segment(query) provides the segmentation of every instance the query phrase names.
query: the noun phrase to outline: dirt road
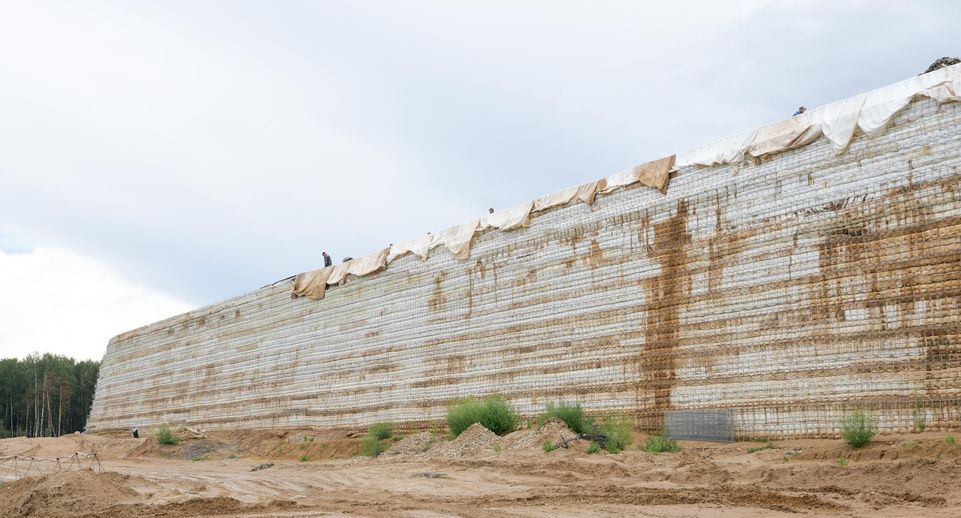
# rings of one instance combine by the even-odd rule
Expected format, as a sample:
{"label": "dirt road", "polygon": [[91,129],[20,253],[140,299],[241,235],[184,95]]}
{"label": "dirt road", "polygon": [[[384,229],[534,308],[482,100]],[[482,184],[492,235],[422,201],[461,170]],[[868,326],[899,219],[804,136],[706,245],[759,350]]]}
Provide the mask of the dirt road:
{"label": "dirt road", "polygon": [[[773,448],[747,452],[761,443],[716,444],[683,442],[681,453],[648,454],[634,447],[621,454],[586,454],[584,441],[545,454],[537,430],[497,440],[483,435],[453,443],[436,440],[410,447],[411,439],[397,444],[392,455],[311,460],[323,455],[346,456],[356,452],[356,438],[307,432],[262,432],[252,440],[250,434],[234,433],[187,440],[176,446],[159,446],[151,440],[74,436],[51,439],[12,439],[0,441],[0,457],[14,455],[53,457],[79,451],[97,451],[105,472],[75,471],[28,477],[0,485],[0,516],[82,516],[120,518],[131,516],[478,516],[527,516],[772,517],[811,514],[826,516],[936,517],[961,516],[961,490],[957,489],[961,468],[961,445],[945,444],[945,434],[933,433],[881,437],[864,449],[854,451],[838,440],[802,440],[777,442]],[[270,462],[272,466],[252,472],[253,467]]]}

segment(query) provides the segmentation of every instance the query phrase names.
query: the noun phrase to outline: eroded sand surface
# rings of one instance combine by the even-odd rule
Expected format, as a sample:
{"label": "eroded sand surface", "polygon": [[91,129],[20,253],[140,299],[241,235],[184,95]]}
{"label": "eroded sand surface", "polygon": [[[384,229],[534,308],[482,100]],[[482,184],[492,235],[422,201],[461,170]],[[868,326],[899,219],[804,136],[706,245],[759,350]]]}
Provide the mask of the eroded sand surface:
{"label": "eroded sand surface", "polygon": [[[119,518],[139,516],[479,516],[526,516],[772,517],[811,514],[830,516],[935,517],[961,516],[961,445],[945,445],[943,432],[881,437],[863,450],[852,450],[838,440],[801,440],[776,442],[776,448],[747,453],[756,443],[717,444],[684,442],[680,453],[654,455],[637,450],[641,435],[627,452],[615,455],[585,453],[586,441],[573,441],[570,448],[546,453],[540,448],[544,440],[561,440],[570,432],[553,423],[543,430],[525,430],[504,438],[492,438],[484,429],[454,443],[422,434],[396,444],[393,452],[375,459],[356,457],[359,439],[345,434],[304,431],[227,433],[187,439],[177,446],[159,446],[151,439],[120,439],[77,435],[53,439],[10,439],[0,441],[0,456],[21,455],[47,458],[97,450],[105,472],[77,471],[35,475],[13,481],[10,472],[0,470],[7,481],[0,486],[0,516],[82,516]],[[255,471],[251,468],[269,462],[274,466]],[[838,456],[847,459],[847,466],[838,466]]]}

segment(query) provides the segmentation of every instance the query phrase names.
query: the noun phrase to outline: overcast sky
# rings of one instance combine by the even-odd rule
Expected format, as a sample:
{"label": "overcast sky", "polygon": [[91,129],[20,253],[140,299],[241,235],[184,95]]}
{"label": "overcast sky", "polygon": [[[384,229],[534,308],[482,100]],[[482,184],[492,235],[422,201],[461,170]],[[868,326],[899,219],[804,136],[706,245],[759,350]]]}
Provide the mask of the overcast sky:
{"label": "overcast sky", "polygon": [[503,207],[791,115],[800,104],[812,107],[916,75],[937,57],[960,54],[957,31],[961,2],[530,2],[228,2],[0,2],[0,358],[44,351],[99,360],[109,338],[122,331],[228,297],[321,265],[320,251],[356,256],[482,215],[488,207]]}

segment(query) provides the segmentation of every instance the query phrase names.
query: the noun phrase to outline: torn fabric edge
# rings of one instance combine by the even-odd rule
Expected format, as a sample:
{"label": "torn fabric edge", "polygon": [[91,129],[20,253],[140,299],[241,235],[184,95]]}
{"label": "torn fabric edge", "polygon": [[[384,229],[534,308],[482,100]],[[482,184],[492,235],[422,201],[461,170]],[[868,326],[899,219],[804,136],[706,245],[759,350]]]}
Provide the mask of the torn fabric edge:
{"label": "torn fabric edge", "polygon": [[303,296],[315,300],[320,300],[324,298],[326,290],[327,283],[333,269],[333,267],[324,267],[326,268],[298,274],[295,278],[293,283],[292,292],[293,296]]}
{"label": "torn fabric edge", "polygon": [[479,231],[479,220],[474,220],[471,222],[459,225],[448,228],[434,236],[429,248],[433,249],[439,246],[445,246],[451,253],[455,257],[459,259],[465,259],[469,258],[471,242],[476,231]]}
{"label": "torn fabric edge", "polygon": [[392,245],[386,259],[387,264],[409,253],[414,254],[422,260],[428,259],[428,251],[433,237],[429,234],[422,237]]}

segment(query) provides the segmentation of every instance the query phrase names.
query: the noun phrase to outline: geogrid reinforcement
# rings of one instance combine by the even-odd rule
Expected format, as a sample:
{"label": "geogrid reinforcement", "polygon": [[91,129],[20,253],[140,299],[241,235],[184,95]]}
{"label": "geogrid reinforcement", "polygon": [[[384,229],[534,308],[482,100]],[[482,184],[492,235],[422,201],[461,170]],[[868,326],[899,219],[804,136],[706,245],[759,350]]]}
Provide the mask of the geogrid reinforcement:
{"label": "geogrid reinforcement", "polygon": [[883,431],[957,428],[961,406],[961,322],[961,103],[941,104],[925,99],[912,102],[879,137],[856,136],[845,153],[837,155],[824,137],[807,146],[749,162],[710,167],[686,166],[673,173],[666,194],[638,186],[599,196],[593,205],[575,204],[536,214],[527,228],[478,234],[467,261],[439,253],[424,261],[409,255],[396,260],[387,270],[331,288],[323,301],[291,300],[288,281],[120,335],[107,347],[88,428],[97,431],[168,423],[209,428],[292,427],[360,427],[385,419],[413,429],[442,421],[446,405],[461,397],[503,393],[526,415],[537,413],[551,399],[579,400],[591,414],[630,414],[642,430],[657,431],[671,411],[717,411],[731,415],[738,437],[835,435],[842,415],[858,407],[871,411]]}

